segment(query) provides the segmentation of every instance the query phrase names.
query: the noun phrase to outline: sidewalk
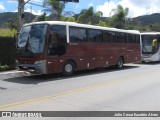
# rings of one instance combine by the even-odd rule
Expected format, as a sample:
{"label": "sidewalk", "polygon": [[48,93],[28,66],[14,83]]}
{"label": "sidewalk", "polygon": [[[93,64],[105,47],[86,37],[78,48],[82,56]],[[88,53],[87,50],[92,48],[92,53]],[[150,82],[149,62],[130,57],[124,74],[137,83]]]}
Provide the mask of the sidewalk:
{"label": "sidewalk", "polygon": [[25,76],[29,76],[30,74],[30,73],[25,71],[11,70],[13,71],[0,72],[0,80],[11,78],[20,77]]}

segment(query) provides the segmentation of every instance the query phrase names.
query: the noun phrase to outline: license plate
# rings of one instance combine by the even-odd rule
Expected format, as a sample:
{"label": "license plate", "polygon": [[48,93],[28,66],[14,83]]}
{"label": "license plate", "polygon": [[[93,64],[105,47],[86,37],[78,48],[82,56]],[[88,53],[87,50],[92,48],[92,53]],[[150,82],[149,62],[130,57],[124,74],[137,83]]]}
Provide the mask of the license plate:
{"label": "license plate", "polygon": [[23,67],[23,69],[28,69],[28,67]]}

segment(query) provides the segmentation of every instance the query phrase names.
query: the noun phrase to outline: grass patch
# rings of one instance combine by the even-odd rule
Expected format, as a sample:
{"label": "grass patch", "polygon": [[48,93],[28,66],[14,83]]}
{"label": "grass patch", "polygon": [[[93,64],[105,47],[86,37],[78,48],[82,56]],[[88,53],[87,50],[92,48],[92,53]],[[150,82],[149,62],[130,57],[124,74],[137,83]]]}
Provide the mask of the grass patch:
{"label": "grass patch", "polygon": [[13,37],[17,32],[14,28],[13,30],[7,29],[0,29],[0,36],[3,37]]}
{"label": "grass patch", "polygon": [[0,65],[0,71],[3,71],[10,70],[10,67],[7,65],[2,66],[4,65]]}

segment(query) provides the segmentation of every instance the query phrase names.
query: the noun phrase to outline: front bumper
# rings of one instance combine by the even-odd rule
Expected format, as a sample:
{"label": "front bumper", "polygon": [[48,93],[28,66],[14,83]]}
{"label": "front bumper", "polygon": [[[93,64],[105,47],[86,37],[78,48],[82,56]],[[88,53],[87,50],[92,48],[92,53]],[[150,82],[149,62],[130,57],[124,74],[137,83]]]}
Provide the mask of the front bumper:
{"label": "front bumper", "polygon": [[153,62],[160,61],[160,59],[159,54],[155,54],[151,55],[150,54],[146,55],[142,55],[142,61],[149,62]]}
{"label": "front bumper", "polygon": [[17,69],[27,71],[32,73],[41,74],[47,74],[46,65],[46,63],[30,64],[20,64],[18,62],[16,66],[18,67],[16,67]]}

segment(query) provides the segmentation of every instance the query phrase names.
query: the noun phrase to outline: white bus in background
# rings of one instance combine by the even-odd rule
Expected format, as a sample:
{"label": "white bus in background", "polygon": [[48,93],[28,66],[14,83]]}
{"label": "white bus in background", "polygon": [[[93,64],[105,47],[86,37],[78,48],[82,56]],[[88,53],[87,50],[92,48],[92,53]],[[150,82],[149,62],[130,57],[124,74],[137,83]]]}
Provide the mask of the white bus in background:
{"label": "white bus in background", "polygon": [[160,32],[147,32],[145,33],[141,33],[141,52],[142,50],[141,55],[142,53],[141,58],[142,56],[141,61],[144,62],[153,62],[160,61]]}

